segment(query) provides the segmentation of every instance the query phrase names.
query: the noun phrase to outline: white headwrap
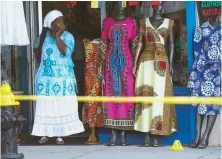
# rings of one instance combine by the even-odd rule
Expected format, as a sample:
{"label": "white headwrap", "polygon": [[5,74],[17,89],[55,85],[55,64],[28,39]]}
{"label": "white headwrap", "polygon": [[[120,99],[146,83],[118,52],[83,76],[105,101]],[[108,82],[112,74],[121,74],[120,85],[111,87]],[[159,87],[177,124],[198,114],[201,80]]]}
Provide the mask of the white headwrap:
{"label": "white headwrap", "polygon": [[52,10],[54,11],[50,11],[46,16],[45,15],[44,22],[43,26],[45,27],[49,27],[47,28],[51,29],[51,23],[57,18],[63,16],[63,15],[60,11],[56,10]]}

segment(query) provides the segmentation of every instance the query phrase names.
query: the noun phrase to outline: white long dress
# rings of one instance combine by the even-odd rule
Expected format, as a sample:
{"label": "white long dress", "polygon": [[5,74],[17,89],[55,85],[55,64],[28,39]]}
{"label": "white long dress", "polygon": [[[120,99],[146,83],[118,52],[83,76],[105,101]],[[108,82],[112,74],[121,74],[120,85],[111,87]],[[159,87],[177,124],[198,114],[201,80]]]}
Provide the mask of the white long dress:
{"label": "white long dress", "polygon": [[27,31],[27,27],[26,25],[24,12],[23,3],[22,1],[1,1],[0,4],[0,44],[1,46],[8,45],[16,45],[21,46],[30,44]]}

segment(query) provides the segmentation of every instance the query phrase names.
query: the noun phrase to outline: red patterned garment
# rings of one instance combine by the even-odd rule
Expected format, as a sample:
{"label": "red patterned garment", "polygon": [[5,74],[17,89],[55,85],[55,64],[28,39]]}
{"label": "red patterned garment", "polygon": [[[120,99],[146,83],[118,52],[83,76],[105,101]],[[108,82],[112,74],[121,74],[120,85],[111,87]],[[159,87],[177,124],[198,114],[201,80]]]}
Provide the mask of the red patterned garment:
{"label": "red patterned garment", "polygon": [[153,6],[158,6],[162,3],[159,1],[152,1],[151,4]]}
{"label": "red patterned garment", "polygon": [[66,2],[68,8],[73,8],[77,3],[77,1],[70,1]]}
{"label": "red patterned garment", "polygon": [[137,6],[139,3],[139,1],[130,1],[128,2],[129,6]]}
{"label": "red patterned garment", "polygon": [[69,1],[68,3],[72,5],[76,5],[77,3],[77,1]]}
{"label": "red patterned garment", "polygon": [[[85,90],[86,96],[101,96],[102,92],[102,63],[100,59],[99,52],[98,53],[99,42],[97,41],[91,41],[88,39],[83,39],[84,46],[86,54],[86,59],[85,78]],[[85,102],[83,106],[82,117],[83,123],[87,123],[90,127],[102,127],[103,125],[103,112],[102,103],[90,102]]]}

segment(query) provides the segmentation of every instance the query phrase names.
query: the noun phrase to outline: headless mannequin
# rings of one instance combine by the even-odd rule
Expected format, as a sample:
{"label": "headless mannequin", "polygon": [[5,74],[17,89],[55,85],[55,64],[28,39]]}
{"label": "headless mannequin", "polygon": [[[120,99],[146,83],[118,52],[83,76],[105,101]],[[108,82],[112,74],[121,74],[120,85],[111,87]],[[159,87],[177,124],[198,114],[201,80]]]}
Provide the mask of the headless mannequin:
{"label": "headless mannequin", "polygon": [[[113,9],[112,16],[115,20],[119,22],[123,21],[126,17],[125,8],[120,8],[118,4],[118,2],[113,2]],[[109,145],[110,146],[115,146],[116,138],[116,130],[114,129],[112,129],[112,133],[111,138]],[[126,146],[126,143],[125,132],[126,131],[122,130],[121,135],[121,144],[122,146]]]}
{"label": "headless mannequin", "polygon": [[[150,19],[150,21],[154,28],[158,28],[164,21],[164,17],[162,15],[162,3],[158,6],[153,6],[153,15]],[[169,67],[171,75],[173,75],[173,66],[174,48],[174,37],[173,32],[170,32],[169,40],[170,50],[170,55],[169,59],[170,59],[169,63],[170,65]],[[143,146],[142,144],[141,146],[145,147],[149,147],[150,145],[150,135],[148,131],[145,135],[145,138]],[[140,48],[136,54],[134,66],[133,72],[135,76],[136,68],[136,64],[139,57],[139,52],[141,51]],[[154,139],[153,140],[153,145],[154,147],[158,147],[159,146],[158,139],[157,135],[153,135]],[[143,46],[142,45],[143,40],[142,42],[139,38],[139,46]]]}
{"label": "headless mannequin", "polygon": [[[92,145],[96,145],[101,144],[98,140],[96,136],[97,132],[97,128],[94,126],[92,126],[91,129],[92,130],[91,133],[90,137],[88,139],[85,143],[85,144]],[[99,45],[100,41],[100,40],[101,39],[95,39],[91,42],[97,44]]]}
{"label": "headless mannequin", "polygon": [[[217,117],[217,115],[208,115],[207,118],[207,125],[204,133],[201,139],[201,131],[203,123],[204,117],[204,115],[200,115],[198,112],[196,115],[196,136],[192,144],[191,143],[191,147],[195,148],[199,147],[198,148],[204,149],[208,146],[209,138],[210,135],[212,130]],[[211,25],[211,26],[215,28],[217,25],[221,24],[221,17],[220,15],[215,18],[217,19],[213,19],[209,20],[209,22]]]}

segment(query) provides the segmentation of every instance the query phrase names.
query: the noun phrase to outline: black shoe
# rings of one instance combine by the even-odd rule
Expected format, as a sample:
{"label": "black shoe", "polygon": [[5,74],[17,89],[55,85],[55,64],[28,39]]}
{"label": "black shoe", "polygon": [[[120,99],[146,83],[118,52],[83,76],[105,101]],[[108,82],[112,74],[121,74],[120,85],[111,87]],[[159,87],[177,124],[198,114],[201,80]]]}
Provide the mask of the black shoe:
{"label": "black shoe", "polygon": [[208,140],[202,140],[199,146],[197,147],[200,149],[205,149],[208,145]]}
{"label": "black shoe", "polygon": [[196,139],[190,146],[193,148],[197,148],[199,146],[200,142],[200,140],[197,141]]}

